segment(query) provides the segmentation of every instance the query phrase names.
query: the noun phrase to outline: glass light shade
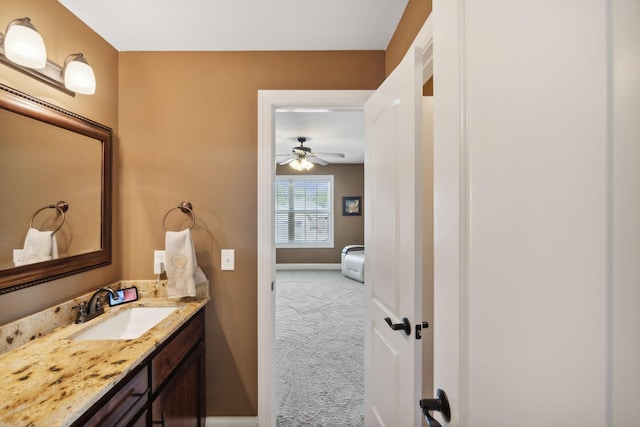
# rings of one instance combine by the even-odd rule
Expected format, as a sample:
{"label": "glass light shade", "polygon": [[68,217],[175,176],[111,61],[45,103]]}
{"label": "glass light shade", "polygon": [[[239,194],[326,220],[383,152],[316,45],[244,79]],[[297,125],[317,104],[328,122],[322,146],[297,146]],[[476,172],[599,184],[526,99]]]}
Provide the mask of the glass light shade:
{"label": "glass light shade", "polygon": [[13,20],[8,26],[4,41],[5,56],[14,63],[28,68],[41,69],[45,68],[47,59],[45,44],[42,38],[28,18]]}
{"label": "glass light shade", "polygon": [[296,170],[300,171],[307,170],[311,169],[313,167],[313,163],[309,162],[306,158],[303,157],[302,159],[297,159],[290,163],[290,166]]}
{"label": "glass light shade", "polygon": [[71,54],[65,61],[63,75],[65,87],[74,92],[81,94],[91,95],[95,93],[96,85],[95,75],[92,68],[84,58],[82,54]]}

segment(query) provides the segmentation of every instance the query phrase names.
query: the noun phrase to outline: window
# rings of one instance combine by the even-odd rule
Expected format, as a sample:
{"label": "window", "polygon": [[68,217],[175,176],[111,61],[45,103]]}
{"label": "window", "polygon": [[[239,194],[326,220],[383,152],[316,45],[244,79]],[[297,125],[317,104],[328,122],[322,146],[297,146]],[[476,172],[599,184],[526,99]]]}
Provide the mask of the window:
{"label": "window", "polygon": [[304,248],[333,247],[333,176],[327,175],[277,175],[275,183],[276,187],[275,220],[276,248]]}

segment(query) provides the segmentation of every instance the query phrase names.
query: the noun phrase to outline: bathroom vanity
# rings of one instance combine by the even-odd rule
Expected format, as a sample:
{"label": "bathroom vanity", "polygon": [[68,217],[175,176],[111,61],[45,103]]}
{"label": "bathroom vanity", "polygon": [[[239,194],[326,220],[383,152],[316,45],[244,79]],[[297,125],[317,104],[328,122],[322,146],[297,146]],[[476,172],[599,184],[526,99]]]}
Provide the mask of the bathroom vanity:
{"label": "bathroom vanity", "polygon": [[180,425],[204,426],[204,398],[205,394],[204,383],[204,310],[200,311],[163,344],[157,348],[149,358],[132,370],[130,374],[110,390],[108,394],[80,417],[73,425],[82,426],[124,426],[131,425],[140,426],[153,425],[172,426],[171,419],[180,419]]}
{"label": "bathroom vanity", "polygon": [[[73,304],[78,304],[85,296],[53,308],[42,314],[44,319],[64,314],[67,323],[49,332],[34,332],[35,326],[20,321],[0,328],[0,338],[4,341],[30,334],[29,341],[0,355],[0,366],[5,374],[0,380],[0,426],[28,425],[33,426],[168,426],[176,425],[204,426],[205,412],[205,359],[204,355],[205,305],[209,299],[208,295],[174,301],[158,296],[158,290],[141,282],[135,282],[144,295],[139,301],[106,309],[106,313],[84,324],[75,324],[68,315]],[[85,338],[87,330],[108,322],[126,310],[140,307],[171,307],[175,309],[138,337],[131,339],[103,339]],[[132,284],[114,284],[114,289]],[[208,281],[203,287],[208,291]]]}

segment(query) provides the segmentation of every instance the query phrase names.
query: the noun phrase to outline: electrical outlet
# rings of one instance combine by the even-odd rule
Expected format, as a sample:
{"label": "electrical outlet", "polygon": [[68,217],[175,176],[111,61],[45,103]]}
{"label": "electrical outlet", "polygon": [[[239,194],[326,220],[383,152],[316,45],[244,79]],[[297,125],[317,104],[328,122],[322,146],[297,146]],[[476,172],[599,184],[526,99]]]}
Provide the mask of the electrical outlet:
{"label": "electrical outlet", "polygon": [[165,250],[154,250],[154,274],[160,274],[164,272],[165,270],[166,257],[166,253]]}
{"label": "electrical outlet", "polygon": [[235,250],[231,249],[221,249],[221,270],[235,270]]}

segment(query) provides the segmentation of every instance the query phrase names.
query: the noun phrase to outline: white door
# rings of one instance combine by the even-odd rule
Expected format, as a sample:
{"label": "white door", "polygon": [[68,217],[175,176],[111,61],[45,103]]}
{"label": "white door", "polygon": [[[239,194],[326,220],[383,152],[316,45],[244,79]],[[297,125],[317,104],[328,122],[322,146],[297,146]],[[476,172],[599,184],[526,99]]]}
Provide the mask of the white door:
{"label": "white door", "polygon": [[[422,246],[421,144],[422,66],[419,50],[412,48],[399,65],[365,104],[365,250],[366,254],[365,273],[365,426],[405,427],[421,425],[418,403],[421,391],[421,341],[415,339],[415,325],[422,323]],[[386,318],[394,325],[402,325],[405,318],[409,325],[407,330],[393,330],[387,323]]]}
{"label": "white door", "polygon": [[[637,416],[619,422],[620,405],[637,413],[639,365],[638,358],[618,375],[619,351],[638,355],[638,315],[625,316],[636,323],[621,331],[618,321],[618,290],[629,290],[627,297],[637,297],[638,269],[626,268],[633,280],[623,283],[617,273],[618,260],[638,260],[638,220],[625,219],[633,227],[620,227],[619,206],[635,206],[627,211],[638,212],[638,179],[617,181],[620,137],[615,124],[625,116],[637,123],[638,87],[638,39],[618,34],[612,26],[610,5],[619,17],[619,7],[635,10],[637,29],[638,3],[597,0],[580,3],[579,14],[573,1],[511,2],[489,0],[481,3],[435,0],[434,5],[434,116],[435,250],[434,385],[447,391],[452,409],[451,426],[573,426],[638,425]],[[612,34],[622,36],[637,64],[626,69],[610,63],[611,47],[619,42]],[[637,124],[634,136],[626,138],[637,169]],[[635,100],[624,107],[613,89],[628,95],[633,90]],[[625,393],[619,394],[617,384],[624,374],[632,379]],[[635,253],[620,252],[618,238],[627,238]],[[637,313],[638,300],[631,304]]]}

